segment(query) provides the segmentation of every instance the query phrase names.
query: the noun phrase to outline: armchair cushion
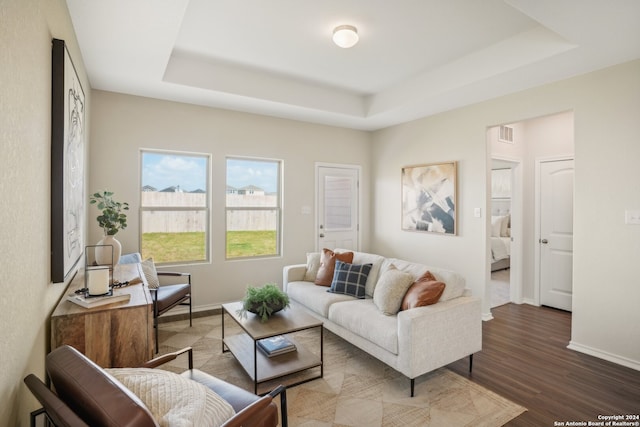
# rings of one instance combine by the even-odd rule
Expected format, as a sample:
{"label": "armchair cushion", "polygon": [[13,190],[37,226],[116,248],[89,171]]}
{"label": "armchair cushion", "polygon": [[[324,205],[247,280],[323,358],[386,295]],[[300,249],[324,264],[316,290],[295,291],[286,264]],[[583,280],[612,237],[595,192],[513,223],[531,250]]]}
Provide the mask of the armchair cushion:
{"label": "armchair cushion", "polygon": [[154,291],[157,292],[157,310],[160,314],[182,300],[191,292],[190,284],[184,284],[164,285],[159,287]]}
{"label": "armchair cushion", "polygon": [[179,426],[185,425],[204,426],[220,426],[234,415],[235,411],[229,403],[206,386],[175,373],[159,369],[139,368],[112,368],[106,370],[140,398],[151,412],[156,420],[160,425]]}

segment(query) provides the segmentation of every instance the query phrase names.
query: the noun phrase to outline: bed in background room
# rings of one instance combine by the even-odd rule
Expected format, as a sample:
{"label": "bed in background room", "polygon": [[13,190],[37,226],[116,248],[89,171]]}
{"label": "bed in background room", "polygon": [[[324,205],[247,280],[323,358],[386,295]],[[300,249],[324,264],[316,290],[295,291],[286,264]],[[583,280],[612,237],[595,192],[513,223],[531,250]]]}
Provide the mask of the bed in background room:
{"label": "bed in background room", "polygon": [[492,272],[505,269],[510,268],[511,230],[510,199],[492,199],[491,236],[491,255],[492,253],[491,268]]}

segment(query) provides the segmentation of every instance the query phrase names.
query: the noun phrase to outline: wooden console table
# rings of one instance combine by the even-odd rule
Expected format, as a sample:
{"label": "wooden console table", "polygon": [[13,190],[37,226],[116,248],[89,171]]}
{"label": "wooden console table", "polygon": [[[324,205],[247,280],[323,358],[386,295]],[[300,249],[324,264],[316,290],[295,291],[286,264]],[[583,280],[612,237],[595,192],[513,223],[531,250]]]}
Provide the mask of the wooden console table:
{"label": "wooden console table", "polygon": [[128,302],[121,302],[87,309],[66,300],[66,296],[84,287],[84,272],[81,268],[68,287],[63,297],[53,312],[51,320],[51,346],[52,350],[62,345],[67,344],[74,347],[102,367],[135,367],[152,358],[154,353],[153,314],[153,304],[142,269],[141,264],[119,264],[114,267],[113,278],[121,282],[139,279],[139,283],[120,288],[132,296]]}

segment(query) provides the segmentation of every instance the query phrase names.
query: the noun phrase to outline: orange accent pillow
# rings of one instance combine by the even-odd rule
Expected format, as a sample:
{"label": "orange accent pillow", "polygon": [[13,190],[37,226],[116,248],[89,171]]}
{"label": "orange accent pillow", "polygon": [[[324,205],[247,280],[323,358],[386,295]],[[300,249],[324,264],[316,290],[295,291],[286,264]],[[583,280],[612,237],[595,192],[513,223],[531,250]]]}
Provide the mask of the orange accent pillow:
{"label": "orange accent pillow", "polygon": [[321,255],[321,263],[316,276],[315,284],[322,286],[331,286],[334,274],[336,260],[340,260],[342,262],[351,264],[353,260],[353,252],[337,253],[325,248]]}
{"label": "orange accent pillow", "polygon": [[407,310],[412,308],[425,306],[437,303],[443,293],[446,286],[443,282],[437,280],[430,271],[427,271],[410,286],[403,299],[401,307],[401,310]]}

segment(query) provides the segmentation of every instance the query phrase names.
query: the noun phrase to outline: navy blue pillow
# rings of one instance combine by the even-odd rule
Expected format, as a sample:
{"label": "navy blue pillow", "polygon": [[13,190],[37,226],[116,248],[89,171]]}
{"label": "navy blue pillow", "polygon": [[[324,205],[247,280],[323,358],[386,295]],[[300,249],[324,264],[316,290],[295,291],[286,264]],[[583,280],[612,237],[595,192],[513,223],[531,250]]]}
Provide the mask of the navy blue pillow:
{"label": "navy blue pillow", "polygon": [[354,264],[346,263],[336,260],[334,275],[330,287],[327,292],[350,295],[363,300],[365,298],[366,282],[373,264],[354,265]]}

